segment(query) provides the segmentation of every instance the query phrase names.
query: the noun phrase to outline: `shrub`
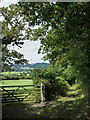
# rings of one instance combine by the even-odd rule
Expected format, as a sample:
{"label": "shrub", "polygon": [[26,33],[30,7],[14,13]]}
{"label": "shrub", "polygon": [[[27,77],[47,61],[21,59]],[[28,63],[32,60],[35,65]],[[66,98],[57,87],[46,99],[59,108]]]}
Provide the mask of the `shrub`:
{"label": "shrub", "polygon": [[32,71],[32,75],[33,83],[36,84],[40,84],[40,82],[43,82],[45,85],[45,97],[46,101],[54,99],[58,96],[66,96],[68,88],[69,88],[69,85],[67,81],[65,81],[65,80],[62,76],[56,77],[56,71],[55,73],[52,69],[44,68],[42,69],[35,69]]}
{"label": "shrub", "polygon": [[53,83],[46,84],[45,89],[46,87],[46,92],[45,90],[46,94],[46,97],[45,95],[46,100],[50,100],[58,98],[56,97],[59,96],[66,96],[67,94],[67,90],[69,89],[69,85],[67,81],[66,81],[60,77],[56,77],[56,78],[53,82]]}
{"label": "shrub", "polygon": [[34,83],[37,84],[38,84],[39,79],[46,79],[50,81],[51,82],[55,79],[56,73],[57,72],[55,72],[51,69],[45,68],[41,68],[39,69],[33,69],[31,75],[32,78]]}
{"label": "shrub", "polygon": [[31,77],[30,73],[28,73],[29,75],[27,77],[27,73],[18,73],[20,74],[16,73],[13,74],[11,73],[7,74],[2,74],[2,80],[12,80],[25,79],[31,79]]}
{"label": "shrub", "polygon": [[2,75],[2,80],[18,80],[19,79],[17,75],[9,74],[5,74],[7,75]]}

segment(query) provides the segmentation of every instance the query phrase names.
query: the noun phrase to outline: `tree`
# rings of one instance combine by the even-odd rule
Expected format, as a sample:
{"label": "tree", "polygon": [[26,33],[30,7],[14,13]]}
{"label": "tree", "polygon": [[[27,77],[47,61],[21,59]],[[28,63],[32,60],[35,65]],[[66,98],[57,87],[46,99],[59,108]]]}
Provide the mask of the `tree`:
{"label": "tree", "polygon": [[10,50],[8,46],[11,45],[13,46],[16,45],[19,47],[22,47],[23,43],[24,44],[23,40],[25,40],[25,35],[23,35],[23,32],[25,29],[26,22],[25,24],[23,17],[21,15],[20,11],[20,7],[17,5],[10,5],[9,8],[7,6],[6,8],[4,7],[1,8],[2,12],[2,15],[4,19],[2,22],[1,41],[2,39],[2,71],[8,70],[12,70],[11,69],[12,64],[23,64],[29,62],[25,59],[24,58],[23,54],[21,54],[14,50]]}
{"label": "tree", "polygon": [[[19,2],[16,8],[18,7],[19,9],[17,13],[19,13],[22,17],[23,15],[23,21],[28,23],[28,27],[26,30],[26,39],[35,40],[41,39],[41,44],[42,44],[39,50],[39,52],[45,53],[47,54],[44,58],[45,60],[49,59],[51,63],[52,64],[59,69],[61,70],[64,75],[70,70],[73,75],[70,76],[74,76],[81,81],[88,84],[89,71],[88,67],[89,65],[88,60],[89,60],[88,56],[89,44],[89,20],[90,22],[89,13],[90,3],[55,3],[57,4],[52,3],[51,5],[48,3],[32,3]],[[35,26],[33,25],[39,25],[38,29],[31,30],[31,26]],[[20,23],[17,25],[20,25],[21,21]],[[16,40],[13,42],[16,44],[15,42]]]}
{"label": "tree", "polygon": [[42,53],[46,53],[47,55],[43,58],[46,59],[44,60],[49,59],[51,63],[55,66],[59,65],[57,66],[60,68],[58,69],[63,70],[64,74],[65,72],[64,70],[68,69],[68,66],[71,66],[70,69],[75,77],[83,83],[88,85],[89,80],[88,79],[89,75],[89,71],[88,67],[89,65],[88,60],[89,60],[88,56],[89,44],[89,23],[90,19],[89,16],[90,2],[86,3],[55,3],[57,4],[52,3],[51,5],[48,3],[19,3],[20,6],[23,11],[24,9],[24,13],[23,14],[25,15],[26,19],[29,23],[31,25],[32,21],[31,23],[32,19],[35,25],[39,25],[41,26],[37,29],[33,30],[32,35],[34,40],[40,39],[42,44],[39,50],[39,54],[42,50]]}

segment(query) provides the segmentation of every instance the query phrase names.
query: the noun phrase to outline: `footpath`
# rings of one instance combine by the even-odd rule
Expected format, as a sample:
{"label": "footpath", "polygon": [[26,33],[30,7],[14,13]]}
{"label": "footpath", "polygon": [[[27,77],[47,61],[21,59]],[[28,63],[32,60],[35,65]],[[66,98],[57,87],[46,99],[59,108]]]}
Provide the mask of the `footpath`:
{"label": "footpath", "polygon": [[64,119],[66,120],[70,119],[68,120],[90,120],[90,118],[88,116],[88,100],[84,95],[82,92],[82,89],[76,86],[73,86],[72,88],[71,86],[68,92],[66,97],[61,97],[56,100],[51,101],[37,104],[32,105],[19,103],[20,104],[14,104],[2,105],[3,109],[2,107],[2,113],[3,119],[9,118],[7,119],[12,119],[17,118],[15,119],[22,118],[31,118],[33,120],[33,118],[42,119],[46,118],[44,119],[58,118],[60,120]]}

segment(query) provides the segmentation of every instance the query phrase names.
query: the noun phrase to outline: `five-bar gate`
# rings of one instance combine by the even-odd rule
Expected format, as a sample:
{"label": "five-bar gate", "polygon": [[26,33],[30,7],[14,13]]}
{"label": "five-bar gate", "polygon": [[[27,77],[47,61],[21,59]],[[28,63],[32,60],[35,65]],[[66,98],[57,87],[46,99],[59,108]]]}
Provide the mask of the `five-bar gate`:
{"label": "five-bar gate", "polygon": [[3,103],[10,102],[15,102],[20,101],[18,102],[25,101],[30,101],[28,102],[32,101],[35,102],[33,101],[41,102],[39,101],[43,102],[45,99],[45,87],[42,83],[41,81],[41,85],[21,85],[7,86],[3,86],[1,87],[2,91],[2,101]]}

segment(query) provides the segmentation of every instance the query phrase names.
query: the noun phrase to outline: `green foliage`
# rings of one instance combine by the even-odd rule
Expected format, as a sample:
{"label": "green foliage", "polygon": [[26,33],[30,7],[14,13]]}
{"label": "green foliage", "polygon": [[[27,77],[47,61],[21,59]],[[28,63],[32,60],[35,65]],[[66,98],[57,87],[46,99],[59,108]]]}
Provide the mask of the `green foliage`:
{"label": "green foliage", "polygon": [[41,68],[39,69],[33,69],[31,74],[33,81],[34,84],[41,84],[39,83],[43,82],[45,86],[45,97],[46,101],[54,99],[58,98],[56,97],[58,96],[66,96],[67,95],[67,91],[69,87],[69,85],[67,81],[66,82],[64,78],[59,76],[57,78],[57,74],[56,71],[53,70],[53,68]]}
{"label": "green foliage", "polygon": [[39,76],[39,69],[33,69],[31,73],[31,76],[33,80],[34,84],[38,84]]}
{"label": "green foliage", "polygon": [[45,86],[46,90],[46,100],[50,100],[55,99],[59,96],[66,96],[67,94],[67,93],[69,86],[68,82],[64,80],[60,79],[57,80],[56,78],[56,81],[52,83],[50,83]]}
{"label": "green foliage", "polygon": [[30,73],[26,74],[28,73],[10,73],[6,74],[2,74],[2,80],[13,80],[26,79],[31,79],[31,77]]}
{"label": "green foliage", "polygon": [[[55,73],[56,74],[50,67],[50,69],[45,67],[42,67],[38,69],[33,69],[31,73],[32,78],[34,81],[34,83],[40,83],[41,78],[42,79],[46,79],[50,81],[50,82],[54,81],[55,77]],[[44,82],[45,82],[45,81],[44,80]]]}
{"label": "green foliage", "polygon": [[[89,63],[89,56],[88,58],[89,50],[89,32],[90,34],[89,25],[90,19],[89,14],[90,4],[89,2],[83,3],[58,3],[58,2],[54,4],[52,2],[51,6],[49,3],[19,3],[22,10],[25,10],[24,15],[31,19],[33,24],[33,20],[34,20],[34,24],[39,25],[40,23],[41,29],[39,27],[37,30],[33,30],[33,32],[28,32],[32,34],[33,41],[34,40],[40,39],[42,44],[39,50],[39,52],[46,53],[46,56],[44,56],[44,60],[49,60],[51,64],[53,64],[55,67],[57,62],[59,64],[57,64],[61,72],[63,68],[64,74],[66,76],[67,76],[66,80],[73,79],[74,77],[79,81],[81,81],[84,85],[88,85],[89,81],[89,67],[88,69]],[[31,24],[31,21],[28,22]],[[27,14],[27,10],[29,11]],[[34,14],[37,13],[37,15]],[[70,64],[71,68],[69,66]],[[32,13],[31,11],[32,8]],[[34,19],[35,17],[35,21]]]}
{"label": "green foliage", "polygon": [[12,70],[13,71],[15,69],[12,69],[12,65],[14,64],[18,64],[16,65],[21,64],[26,64],[29,62],[25,59],[24,58],[23,54],[19,53],[18,52],[14,50],[10,51],[5,45],[2,45],[2,53],[3,51],[2,58],[2,71],[11,71]]}
{"label": "green foliage", "polygon": [[26,64],[29,62],[26,59],[25,60],[23,54],[21,54],[14,50],[10,50],[10,46],[9,45],[15,46],[15,45],[21,48],[21,47],[24,43],[23,40],[25,40],[25,36],[22,32],[24,29],[25,31],[25,26],[26,24],[23,19],[22,17],[21,19],[20,7],[17,5],[10,5],[8,9],[8,7],[5,8],[5,7],[0,8],[1,12],[2,11],[1,13],[3,17],[3,21],[1,22],[2,24],[2,29],[0,33],[1,34],[0,38],[2,41],[2,71],[6,71],[4,70],[8,71],[12,70],[11,66],[13,65],[11,64]]}
{"label": "green foliage", "polygon": [[[90,4],[89,2],[79,3],[81,2],[75,3],[52,3],[51,5],[48,3],[41,3],[19,2],[18,5],[10,6],[10,8],[2,8],[2,16],[3,14],[5,20],[3,22],[2,26],[3,28],[2,39],[4,47],[7,47],[7,45],[12,43],[14,46],[15,44],[18,46],[24,44],[19,40],[27,39],[34,40],[38,40],[38,38],[41,42],[41,45],[39,50],[38,53],[42,52],[43,54],[46,53],[45,57],[44,55],[44,60],[49,60],[52,66],[57,68],[56,69],[60,72],[60,77],[61,75],[68,81],[74,81],[71,79],[76,79],[82,83],[84,84],[82,85],[88,86],[88,83],[90,83],[89,78],[89,74],[90,72],[88,66],[89,68],[89,56],[88,58],[89,50],[89,35],[90,31],[89,28],[90,19],[89,14]],[[49,79],[50,82],[53,82],[55,78],[54,73],[54,72],[48,70],[47,72],[47,70],[42,72],[40,71],[36,71],[36,73],[33,73],[33,80],[35,76],[36,78],[36,82],[40,77],[44,79]],[[5,61],[10,64],[10,60],[11,56],[10,57],[8,53],[6,57],[6,54],[5,57],[3,61],[5,65],[6,65]],[[26,36],[20,35],[20,34],[22,30],[25,30]],[[36,30],[36,28],[32,30],[31,27],[36,25],[40,25]],[[28,27],[26,29],[25,26],[26,21],[28,23]],[[19,21],[20,16],[22,17],[21,21]],[[14,17],[14,23],[12,22]],[[12,35],[10,34],[13,33]]]}

